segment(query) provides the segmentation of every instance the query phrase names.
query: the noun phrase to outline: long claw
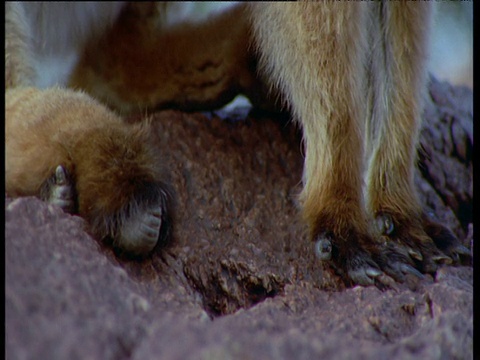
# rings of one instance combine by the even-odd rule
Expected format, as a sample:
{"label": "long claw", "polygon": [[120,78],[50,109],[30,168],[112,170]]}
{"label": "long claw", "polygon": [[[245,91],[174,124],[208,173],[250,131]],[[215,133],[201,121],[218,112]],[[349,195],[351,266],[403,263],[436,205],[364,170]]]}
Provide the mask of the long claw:
{"label": "long claw", "polygon": [[383,274],[382,271],[379,270],[374,268],[369,268],[365,271],[368,276],[374,278],[378,277]]}
{"label": "long claw", "polygon": [[[383,288],[389,288],[398,291],[398,287],[396,282],[394,279],[387,275],[383,273],[375,279],[377,283],[377,287],[379,287],[381,291],[382,289]],[[378,285],[381,284],[381,286]]]}
{"label": "long claw", "polygon": [[401,264],[400,266],[400,270],[405,274],[412,274],[421,279],[424,279],[425,277],[423,274],[413,267],[407,264]]}
{"label": "long claw", "polygon": [[370,269],[365,270],[361,268],[349,272],[348,274],[351,280],[356,284],[362,285],[365,286],[373,285],[375,284],[375,280],[378,275],[373,277],[368,274],[368,273]]}
{"label": "long claw", "polygon": [[449,257],[445,255],[435,255],[437,256],[433,256],[432,259],[435,262],[441,264],[449,265],[453,263],[453,260]]}
{"label": "long claw", "polygon": [[423,260],[423,255],[418,251],[411,248],[408,248],[408,253],[412,258],[416,260],[421,261]]}
{"label": "long claw", "polygon": [[458,254],[463,255],[471,255],[471,253],[470,249],[469,249],[463,245],[459,244],[461,245],[458,245],[452,250]]}

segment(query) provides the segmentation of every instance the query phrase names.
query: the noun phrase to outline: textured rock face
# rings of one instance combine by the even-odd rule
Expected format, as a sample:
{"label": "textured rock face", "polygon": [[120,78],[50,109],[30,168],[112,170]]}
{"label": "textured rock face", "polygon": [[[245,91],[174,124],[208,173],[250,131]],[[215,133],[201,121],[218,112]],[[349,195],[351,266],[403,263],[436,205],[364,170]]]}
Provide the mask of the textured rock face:
{"label": "textured rock face", "polygon": [[[60,209],[33,198],[6,199],[6,269],[5,284],[6,358],[11,359],[306,359],[317,358],[340,359],[473,359],[473,272],[470,266],[446,267],[439,270],[435,278],[399,286],[398,291],[358,287],[346,289],[316,262],[295,204],[301,181],[302,161],[300,137],[294,128],[282,121],[256,117],[240,121],[203,115],[166,111],[153,114],[153,130],[158,136],[158,149],[164,156],[165,165],[176,193],[175,218],[172,242],[145,261],[131,261],[117,258],[112,251],[85,233],[83,219],[62,213]],[[451,226],[469,248],[473,244],[472,199],[473,98],[471,92],[432,80],[424,127],[421,134],[422,152],[417,181],[424,203],[443,221]]]}

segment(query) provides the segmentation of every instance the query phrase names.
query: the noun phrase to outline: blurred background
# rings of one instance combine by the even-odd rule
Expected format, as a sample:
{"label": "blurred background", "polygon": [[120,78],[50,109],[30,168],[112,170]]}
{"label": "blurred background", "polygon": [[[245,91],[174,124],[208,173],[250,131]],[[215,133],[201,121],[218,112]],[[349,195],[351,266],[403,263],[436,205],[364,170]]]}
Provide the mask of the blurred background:
{"label": "blurred background", "polygon": [[[463,85],[473,89],[473,1],[435,1],[434,29],[431,40],[429,68],[431,72],[440,80],[445,80],[456,85]],[[182,20],[193,17],[199,20],[203,19],[213,12],[219,11],[236,3],[232,2],[188,2],[175,20]]]}
{"label": "blurred background", "polygon": [[473,1],[437,1],[434,28],[431,44],[430,71],[438,78],[442,80],[446,80],[455,85],[464,85],[473,89]]}
{"label": "blurred background", "polygon": [[[463,85],[473,89],[473,1],[443,1],[435,1],[434,30],[431,38],[430,49],[429,70],[437,79],[447,81],[455,85]],[[166,25],[173,25],[187,20],[192,21],[199,21],[203,20],[213,13],[234,5],[238,2],[190,2],[176,1],[167,6]],[[64,84],[76,61],[78,54],[74,52],[60,54],[56,56],[45,55],[37,60],[40,87],[48,87],[56,83]]]}

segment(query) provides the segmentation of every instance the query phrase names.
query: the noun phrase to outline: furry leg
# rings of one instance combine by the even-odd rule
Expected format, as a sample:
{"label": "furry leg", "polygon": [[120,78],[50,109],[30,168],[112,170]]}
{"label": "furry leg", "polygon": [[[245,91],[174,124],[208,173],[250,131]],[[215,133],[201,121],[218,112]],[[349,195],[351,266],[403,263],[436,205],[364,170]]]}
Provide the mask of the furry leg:
{"label": "furry leg", "polygon": [[405,261],[424,272],[434,273],[439,264],[451,263],[466,251],[450,231],[434,221],[424,213],[418,199],[414,182],[414,174],[417,145],[423,107],[423,98],[426,87],[426,57],[432,12],[430,2],[407,3],[383,2],[371,4],[372,9],[369,34],[372,51],[370,56],[371,106],[367,144],[370,156],[367,178],[367,207],[370,213],[376,220],[380,236],[395,247],[395,253],[401,253]]}

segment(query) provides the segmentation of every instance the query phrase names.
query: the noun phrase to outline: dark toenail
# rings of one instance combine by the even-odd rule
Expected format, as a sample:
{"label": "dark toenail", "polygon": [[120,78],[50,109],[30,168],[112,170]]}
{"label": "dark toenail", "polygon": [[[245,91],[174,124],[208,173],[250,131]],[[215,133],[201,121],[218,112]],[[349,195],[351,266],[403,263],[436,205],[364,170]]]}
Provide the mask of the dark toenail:
{"label": "dark toenail", "polygon": [[377,215],[376,222],[377,228],[380,233],[384,235],[390,235],[393,233],[394,229],[394,224],[392,216],[388,214],[382,214],[378,216]]}
{"label": "dark toenail", "polygon": [[332,251],[332,245],[330,240],[323,235],[320,235],[318,239],[315,244],[315,251],[316,255],[320,260],[325,261],[329,260],[331,259]]}

